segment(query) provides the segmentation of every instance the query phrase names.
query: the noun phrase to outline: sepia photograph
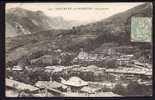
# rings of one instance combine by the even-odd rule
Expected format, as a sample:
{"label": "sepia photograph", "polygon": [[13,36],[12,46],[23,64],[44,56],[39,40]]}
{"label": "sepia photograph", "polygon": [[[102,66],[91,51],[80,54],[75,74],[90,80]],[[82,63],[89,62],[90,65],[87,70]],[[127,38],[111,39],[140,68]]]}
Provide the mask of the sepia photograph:
{"label": "sepia photograph", "polygon": [[153,44],[152,40],[153,4],[150,2],[128,2],[94,3],[96,2],[88,3],[74,3],[70,2],[60,3],[54,3],[6,3],[5,8],[5,96],[8,97],[137,97],[152,96],[153,87],[152,80]]}

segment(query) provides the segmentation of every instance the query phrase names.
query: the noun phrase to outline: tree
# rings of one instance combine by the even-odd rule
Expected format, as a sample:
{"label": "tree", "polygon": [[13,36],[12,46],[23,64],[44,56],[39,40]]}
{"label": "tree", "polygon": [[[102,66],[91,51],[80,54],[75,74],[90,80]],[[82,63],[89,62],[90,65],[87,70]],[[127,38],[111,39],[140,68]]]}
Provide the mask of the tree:
{"label": "tree", "polygon": [[73,25],[72,29],[72,33],[76,33],[76,29]]}
{"label": "tree", "polygon": [[117,67],[116,64],[116,60],[114,59],[107,59],[105,62],[105,66],[109,68],[116,68]]}
{"label": "tree", "polygon": [[23,56],[18,62],[18,65],[23,66],[23,67],[27,65],[30,65],[30,62],[27,56]]}
{"label": "tree", "polygon": [[[151,94],[151,92],[150,92],[149,87],[146,86],[144,85],[139,84],[138,82],[135,81],[131,81],[128,85],[127,88],[128,91],[127,92],[128,95],[130,95],[130,96],[144,96],[147,95],[147,96]],[[150,88],[151,88],[151,87]]]}
{"label": "tree", "polygon": [[120,84],[116,84],[113,90],[114,93],[121,95],[126,95],[127,92],[125,87],[124,86]]}

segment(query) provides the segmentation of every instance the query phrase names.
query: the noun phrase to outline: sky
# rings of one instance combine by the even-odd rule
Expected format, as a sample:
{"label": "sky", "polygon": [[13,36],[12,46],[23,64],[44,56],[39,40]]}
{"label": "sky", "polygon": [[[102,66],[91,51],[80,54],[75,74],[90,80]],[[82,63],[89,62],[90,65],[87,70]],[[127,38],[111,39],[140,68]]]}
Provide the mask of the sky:
{"label": "sky", "polygon": [[92,22],[101,20],[113,15],[117,13],[122,12],[139,5],[145,3],[143,2],[137,2],[132,3],[7,3],[6,5],[6,9],[8,9],[18,7],[26,9],[33,11],[38,11],[38,10],[42,11],[47,15],[52,17],[56,17],[61,16],[66,20],[73,20],[83,22]]}

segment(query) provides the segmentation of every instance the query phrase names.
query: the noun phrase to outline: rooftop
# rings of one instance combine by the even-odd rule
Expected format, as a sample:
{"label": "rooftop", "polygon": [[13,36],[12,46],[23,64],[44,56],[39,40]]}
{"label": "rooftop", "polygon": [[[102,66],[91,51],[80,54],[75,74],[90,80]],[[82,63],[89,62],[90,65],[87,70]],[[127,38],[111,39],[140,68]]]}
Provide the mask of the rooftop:
{"label": "rooftop", "polygon": [[27,90],[27,89],[31,91],[35,91],[39,89],[40,88],[35,87],[31,85],[20,82],[14,80],[8,79],[6,79],[6,86],[14,88],[18,90]]}

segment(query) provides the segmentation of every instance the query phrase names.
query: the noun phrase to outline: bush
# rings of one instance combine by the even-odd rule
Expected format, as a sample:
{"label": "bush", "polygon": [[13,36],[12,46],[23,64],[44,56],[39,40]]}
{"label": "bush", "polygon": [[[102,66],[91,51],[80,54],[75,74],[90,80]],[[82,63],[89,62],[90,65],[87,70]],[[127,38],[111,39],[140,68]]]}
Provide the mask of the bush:
{"label": "bush", "polygon": [[134,81],[132,81],[128,84],[127,89],[128,90],[127,93],[129,96],[148,96],[152,94],[151,87],[152,86],[148,87],[144,85],[138,84],[138,82]]}
{"label": "bush", "polygon": [[11,68],[15,65],[16,65],[18,64],[14,61],[11,61],[6,63],[6,68]]}
{"label": "bush", "polygon": [[116,60],[114,59],[107,59],[105,62],[105,66],[108,68],[117,68],[116,64]]}
{"label": "bush", "polygon": [[116,84],[113,90],[114,93],[121,95],[126,95],[126,89],[123,85],[119,84]]}
{"label": "bush", "polygon": [[102,92],[110,92],[111,90],[111,89],[104,85],[103,90],[102,88]]}

